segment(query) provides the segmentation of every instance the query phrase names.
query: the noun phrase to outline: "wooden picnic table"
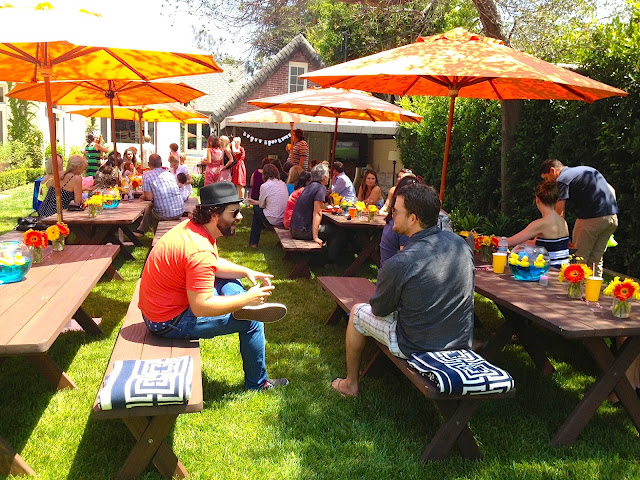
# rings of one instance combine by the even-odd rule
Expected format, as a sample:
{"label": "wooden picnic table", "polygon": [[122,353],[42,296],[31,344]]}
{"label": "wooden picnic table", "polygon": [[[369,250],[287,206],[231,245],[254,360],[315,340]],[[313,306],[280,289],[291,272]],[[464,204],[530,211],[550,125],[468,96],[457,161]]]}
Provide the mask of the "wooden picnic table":
{"label": "wooden picnic table", "polygon": [[[0,285],[0,366],[9,356],[22,356],[28,358],[40,372],[56,389],[75,388],[75,384],[47,353],[68,322],[73,318],[87,333],[98,334],[102,332],[96,323],[82,308],[82,304],[93,288],[110,266],[119,249],[113,245],[68,245],[63,252],[54,252],[50,246],[44,250],[42,263],[33,265],[22,282]],[[8,444],[0,438],[0,474],[32,474],[32,470]],[[11,427],[4,425],[3,429]]]}
{"label": "wooden picnic table", "polygon": [[[105,209],[98,216],[91,218],[87,211],[64,211],[64,221],[75,235],[74,243],[84,245],[97,245],[109,243],[120,246],[120,253],[126,260],[134,260],[133,256],[126,248],[118,233],[119,229],[136,246],[142,246],[141,242],[133,233],[132,229],[135,222],[142,218],[145,210],[152,202],[135,199],[131,201],[121,201],[117,208]],[[51,225],[57,223],[57,216],[54,214],[42,219],[43,223]]]}
{"label": "wooden picnic table", "polygon": [[[538,367],[547,375],[555,371],[546,356],[544,341],[535,327],[541,327],[566,339],[582,342],[594,360],[600,372],[598,378],[586,391],[584,396],[550,442],[555,446],[570,445],[578,437],[599,407],[612,391],[616,394],[638,431],[640,431],[640,399],[626,377],[624,372],[640,353],[640,316],[633,311],[631,318],[621,319],[612,316],[609,297],[600,298],[600,304],[567,298],[567,283],[559,283],[557,270],[552,270],[549,275],[549,285],[545,287],[533,282],[516,281],[510,273],[496,274],[489,270],[476,270],[475,287],[476,292],[494,301],[506,320],[495,336],[491,338],[481,353],[490,361],[498,354],[515,333],[522,345]],[[609,337],[628,337],[616,354],[612,353],[604,340]]]}
{"label": "wooden picnic table", "polygon": [[346,277],[354,275],[362,264],[368,259],[371,259],[376,265],[380,266],[380,258],[378,250],[383,229],[385,225],[384,217],[380,215],[375,215],[374,220],[370,223],[366,214],[359,218],[351,218],[347,215],[336,214],[323,212],[323,219],[334,224],[339,228],[354,232],[362,249],[351,265],[347,268],[343,274]]}

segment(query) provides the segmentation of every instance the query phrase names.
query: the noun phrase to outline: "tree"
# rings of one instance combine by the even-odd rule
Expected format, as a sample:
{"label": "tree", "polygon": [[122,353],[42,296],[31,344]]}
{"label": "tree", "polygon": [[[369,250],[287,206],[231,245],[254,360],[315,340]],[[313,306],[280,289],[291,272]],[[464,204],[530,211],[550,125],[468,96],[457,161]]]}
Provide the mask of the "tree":
{"label": "tree", "polygon": [[[36,168],[42,167],[43,158],[43,134],[34,124],[36,117],[34,110],[36,106],[35,102],[31,102],[24,100],[9,98],[9,103],[10,117],[8,121],[8,136],[10,140],[22,142],[26,147],[26,153],[25,157],[21,163]],[[9,90],[13,85],[9,83]]]}

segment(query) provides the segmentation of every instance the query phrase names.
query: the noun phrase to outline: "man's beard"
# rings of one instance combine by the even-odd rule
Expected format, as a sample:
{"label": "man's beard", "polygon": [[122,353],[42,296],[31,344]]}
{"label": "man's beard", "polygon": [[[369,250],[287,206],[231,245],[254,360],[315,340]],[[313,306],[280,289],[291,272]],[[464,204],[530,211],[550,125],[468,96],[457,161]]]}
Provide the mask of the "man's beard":
{"label": "man's beard", "polygon": [[235,218],[232,222],[225,222],[222,218],[218,218],[216,226],[222,234],[224,236],[234,236],[236,231],[236,222]]}

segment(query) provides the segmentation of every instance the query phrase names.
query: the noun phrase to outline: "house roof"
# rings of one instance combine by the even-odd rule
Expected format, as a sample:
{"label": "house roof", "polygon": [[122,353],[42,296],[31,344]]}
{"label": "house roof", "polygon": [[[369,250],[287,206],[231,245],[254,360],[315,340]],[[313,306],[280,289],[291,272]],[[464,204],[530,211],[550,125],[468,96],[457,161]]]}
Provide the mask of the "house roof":
{"label": "house roof", "polygon": [[253,93],[299,50],[320,68],[327,66],[324,61],[302,34],[298,34],[284,47],[275,55],[251,78],[247,82],[247,75],[242,66],[227,65],[222,64],[223,72],[219,73],[200,75],[176,77],[166,80],[174,82],[183,82],[208,94],[195,100],[191,104],[196,110],[210,115],[213,122],[220,123],[239,106],[248,100]]}

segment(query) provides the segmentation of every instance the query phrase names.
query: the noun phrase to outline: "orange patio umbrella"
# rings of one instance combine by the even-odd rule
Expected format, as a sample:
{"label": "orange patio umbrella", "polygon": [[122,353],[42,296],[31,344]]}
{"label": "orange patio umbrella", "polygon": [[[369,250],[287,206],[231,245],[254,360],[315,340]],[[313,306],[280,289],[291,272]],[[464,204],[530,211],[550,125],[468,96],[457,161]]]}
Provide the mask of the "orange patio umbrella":
{"label": "orange patio umbrella", "polygon": [[[159,103],[179,102],[185,103],[205,95],[205,93],[182,83],[171,83],[116,80],[89,80],[85,81],[50,82],[51,98],[52,102],[57,105],[109,105],[111,114],[111,127],[113,134],[113,151],[117,150],[115,135],[115,117],[113,113],[114,105],[123,106],[144,104],[148,102]],[[31,83],[19,84],[10,91],[9,97],[33,101],[46,102],[45,83]],[[142,124],[139,129],[142,133]]]}
{"label": "orange patio umbrella", "polygon": [[[27,7],[15,7],[7,3],[0,4],[0,80],[14,82],[31,82],[44,81],[52,152],[56,148],[55,120],[50,90],[50,80],[81,80],[107,78],[115,80],[141,80],[145,81],[174,76],[222,72],[211,55],[189,52],[159,51],[159,43],[164,39],[150,38],[133,45],[130,37],[122,35],[109,35],[113,25],[103,20],[100,14],[82,9],[77,9],[60,0],[57,4],[54,0]],[[59,180],[57,162],[53,162],[58,212],[58,221],[62,220]]]}
{"label": "orange patio umbrella", "polygon": [[302,76],[324,87],[353,88],[373,92],[400,95],[450,96],[449,116],[439,197],[443,201],[455,102],[456,97],[508,100],[513,99],[544,99],[577,100],[590,103],[596,100],[613,96],[626,96],[626,92],[570,71],[508,47],[500,40],[473,34],[461,28],[456,28],[445,33],[419,39],[414,43],[312,72]]}
{"label": "orange patio umbrella", "polygon": [[420,122],[422,117],[414,113],[375,97],[367,93],[354,90],[348,90],[340,88],[329,88],[323,89],[311,88],[298,92],[248,101],[248,103],[259,107],[277,110],[314,117],[318,116],[335,118],[335,122],[331,163],[331,169],[335,160],[338,125],[339,118],[374,121],[411,122]]}
{"label": "orange patio umbrella", "polygon": [[[180,104],[167,104],[134,105],[128,106],[112,107],[95,106],[69,111],[66,113],[81,115],[87,117],[109,118],[123,120],[138,121],[140,126],[140,132],[142,132],[142,122],[177,122],[189,124],[192,123],[208,123],[208,116],[204,115],[189,107],[186,107]],[[140,136],[140,148],[142,152],[142,133]]]}

